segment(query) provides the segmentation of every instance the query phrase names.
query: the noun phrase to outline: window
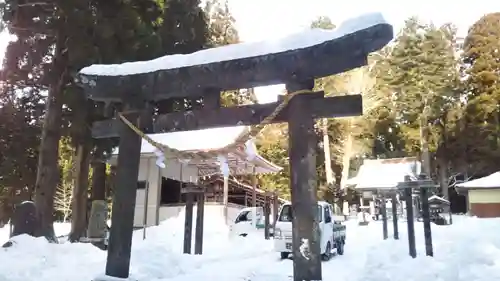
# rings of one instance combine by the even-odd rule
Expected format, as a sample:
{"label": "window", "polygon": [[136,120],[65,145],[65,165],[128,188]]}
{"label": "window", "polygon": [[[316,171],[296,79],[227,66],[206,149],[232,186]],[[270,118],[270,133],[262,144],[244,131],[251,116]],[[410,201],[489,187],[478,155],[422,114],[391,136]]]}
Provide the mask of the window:
{"label": "window", "polygon": [[318,207],[317,214],[317,221],[320,222],[322,221],[322,217],[324,217],[322,215],[323,209],[320,205],[316,206]]}
{"label": "window", "polygon": [[[291,205],[284,205],[282,208],[280,215],[278,220],[280,221],[287,222],[291,222],[293,218],[293,214],[292,207]],[[318,222],[321,222],[322,220],[322,207],[318,205],[317,208],[317,218]]]}
{"label": "window", "polygon": [[160,204],[164,205],[169,204],[182,203],[184,198],[185,197],[181,196],[186,194],[181,194],[181,182],[180,182],[176,180],[164,177],[162,177],[161,180],[161,190],[160,194],[161,194]]}
{"label": "window", "polygon": [[325,223],[331,222],[332,220],[330,208],[331,207],[327,206],[324,209],[324,213]]}
{"label": "window", "polygon": [[147,182],[145,181],[138,181],[137,184],[137,189],[145,189],[146,187]]}
{"label": "window", "polygon": [[250,211],[247,211],[243,212],[236,218],[235,223],[250,221],[251,221],[251,216]]}
{"label": "window", "polygon": [[290,205],[284,205],[282,208],[279,219],[279,221],[287,222],[291,222],[293,218],[292,206]]}

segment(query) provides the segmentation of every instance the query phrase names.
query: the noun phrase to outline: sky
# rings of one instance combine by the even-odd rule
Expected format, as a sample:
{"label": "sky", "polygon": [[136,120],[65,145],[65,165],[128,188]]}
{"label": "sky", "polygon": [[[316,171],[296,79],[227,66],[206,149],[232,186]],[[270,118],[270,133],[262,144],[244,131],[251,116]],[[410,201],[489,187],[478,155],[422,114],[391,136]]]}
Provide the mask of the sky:
{"label": "sky", "polygon": [[[327,16],[337,25],[347,19],[371,12],[381,12],[394,27],[396,31],[400,29],[405,19],[414,15],[427,22],[431,21],[438,25],[448,22],[454,23],[458,28],[460,36],[465,36],[469,27],[484,14],[495,12],[500,12],[500,1],[488,1],[482,0],[480,5],[460,5],[464,1],[452,0],[421,0],[407,1],[401,6],[402,1],[390,0],[353,0],[349,1],[321,0],[228,0],[232,14],[236,20],[236,24],[241,41],[259,41],[284,36],[308,28],[311,22],[319,16]],[[276,87],[262,87],[255,90],[260,102],[271,102],[276,100],[276,95],[282,91],[281,85]],[[5,33],[0,35],[0,61],[2,61],[4,50],[10,37]]]}
{"label": "sky", "polygon": [[[382,13],[388,22],[393,24],[396,33],[403,25],[405,20],[411,16],[416,16],[427,23],[431,21],[438,25],[449,22],[453,23],[458,27],[458,36],[465,36],[470,26],[485,14],[493,12],[500,12],[500,1],[482,1],[477,5],[460,5],[464,1],[452,0],[424,0],[406,1],[384,0],[353,0],[349,1],[321,0],[229,0],[231,11],[236,20],[236,24],[240,37],[244,41],[260,41],[279,36],[284,36],[309,27],[310,23],[319,16],[327,16],[337,25],[347,19],[355,17],[365,13],[376,12]],[[259,102],[271,102],[276,101],[276,95],[282,92],[283,86],[262,87],[255,90]]]}

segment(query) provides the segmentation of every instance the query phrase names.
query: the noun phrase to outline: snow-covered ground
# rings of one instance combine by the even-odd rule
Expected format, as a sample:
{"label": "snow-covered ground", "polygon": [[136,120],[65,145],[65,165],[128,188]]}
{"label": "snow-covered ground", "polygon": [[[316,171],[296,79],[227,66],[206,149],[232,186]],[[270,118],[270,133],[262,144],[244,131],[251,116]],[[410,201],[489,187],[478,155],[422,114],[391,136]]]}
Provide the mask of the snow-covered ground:
{"label": "snow-covered ground", "polygon": [[[70,223],[67,223],[58,222],[54,223],[54,230],[57,237],[64,236],[66,236],[70,231],[71,227]],[[7,223],[3,228],[0,228],[0,245],[2,245],[9,240],[10,232],[10,227]]]}
{"label": "snow-covered ground", "polygon": [[[500,279],[500,219],[480,219],[464,217],[454,217],[454,225],[445,227],[433,226],[434,250],[435,258],[425,257],[424,250],[422,225],[416,222],[418,258],[414,259],[409,258],[406,236],[406,226],[401,222],[401,240],[389,239],[383,242],[381,224],[376,222],[364,227],[359,227],[353,222],[348,222],[348,237],[345,256],[336,256],[328,262],[323,263],[323,280],[376,281],[426,281],[430,280],[445,281],[488,281]],[[231,237],[221,219],[207,218],[205,231],[204,256],[182,255],[182,232],[183,218],[168,220],[158,227],[148,229],[146,241],[142,241],[142,231],[138,231],[134,237],[131,270],[133,280],[144,281],[159,281],[163,280],[180,281],[204,280],[209,279],[221,281],[290,281],[292,274],[292,260],[280,261],[277,253],[273,252],[272,241],[265,241],[261,236],[250,236],[245,238]],[[47,281],[88,281],[104,272],[106,254],[89,244],[48,244],[42,239],[36,239],[24,236],[15,238],[16,243],[13,247],[0,250],[0,281],[24,281],[28,280]]]}

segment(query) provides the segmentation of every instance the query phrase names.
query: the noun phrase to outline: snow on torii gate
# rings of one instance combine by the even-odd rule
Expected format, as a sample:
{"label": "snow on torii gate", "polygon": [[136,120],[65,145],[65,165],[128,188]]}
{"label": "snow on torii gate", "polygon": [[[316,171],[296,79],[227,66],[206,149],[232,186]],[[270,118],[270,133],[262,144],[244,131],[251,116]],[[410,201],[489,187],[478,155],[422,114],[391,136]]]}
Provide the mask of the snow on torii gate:
{"label": "snow on torii gate", "polygon": [[[127,278],[129,273],[134,210],[142,133],[123,125],[122,121],[143,130],[153,122],[149,102],[174,98],[204,98],[204,109],[159,115],[154,122],[154,133],[192,130],[225,126],[248,125],[261,125],[253,128],[261,129],[267,123],[289,122],[289,152],[291,175],[290,181],[292,202],[294,210],[293,227],[294,279],[303,281],[322,280],[317,211],[315,157],[317,141],[314,129],[314,118],[353,116],[362,114],[362,99],[360,95],[325,97],[323,92],[311,93],[315,79],[344,72],[367,64],[367,57],[371,52],[379,50],[393,38],[393,29],[380,14],[369,14],[345,22],[335,30],[309,30],[278,40],[268,42],[244,43],[203,50],[192,54],[166,56],[150,61],[126,63],[119,65],[94,65],[81,70],[77,76],[90,100],[123,103],[126,111],[120,114],[120,118],[95,123],[93,127],[93,138],[120,137],[118,163],[113,203],[112,222],[105,275],[120,278]],[[220,108],[220,91],[284,83],[289,93],[283,101],[276,103]],[[203,158],[225,153],[225,150],[181,156],[193,158]],[[252,130],[252,134],[243,135],[235,145],[254,137],[258,130]],[[180,152],[163,147],[163,151],[176,155]]]}

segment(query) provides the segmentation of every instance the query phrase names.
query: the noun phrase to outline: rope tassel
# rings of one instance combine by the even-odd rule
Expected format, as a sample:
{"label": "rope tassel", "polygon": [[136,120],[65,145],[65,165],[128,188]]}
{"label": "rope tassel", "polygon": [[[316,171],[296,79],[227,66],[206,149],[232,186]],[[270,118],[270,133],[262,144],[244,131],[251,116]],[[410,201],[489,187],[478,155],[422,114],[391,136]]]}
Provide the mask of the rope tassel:
{"label": "rope tassel", "polygon": [[247,156],[247,160],[252,161],[256,158],[257,154],[257,152],[255,149],[255,147],[252,141],[252,139],[251,139],[247,141],[245,145],[245,152]]}
{"label": "rope tassel", "polygon": [[221,174],[225,177],[228,177],[230,172],[228,162],[226,157],[221,155],[220,154],[217,158],[220,166],[220,170]]}
{"label": "rope tassel", "polygon": [[157,157],[157,158],[156,162],[155,162],[157,166],[163,169],[166,168],[165,161],[165,156],[163,152],[157,149],[155,149],[154,153]]}

